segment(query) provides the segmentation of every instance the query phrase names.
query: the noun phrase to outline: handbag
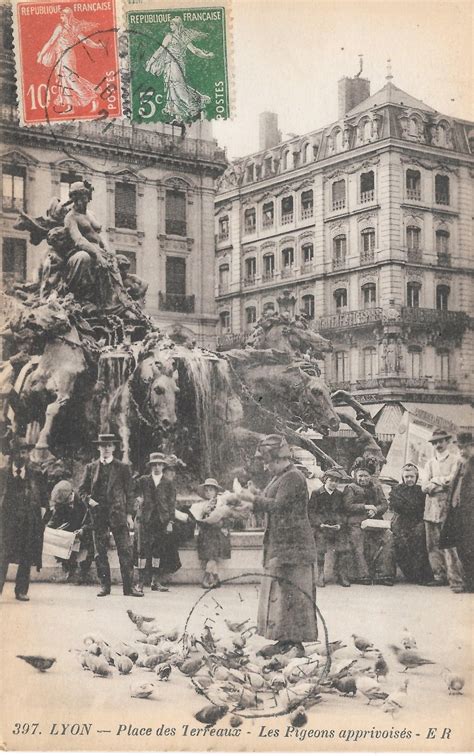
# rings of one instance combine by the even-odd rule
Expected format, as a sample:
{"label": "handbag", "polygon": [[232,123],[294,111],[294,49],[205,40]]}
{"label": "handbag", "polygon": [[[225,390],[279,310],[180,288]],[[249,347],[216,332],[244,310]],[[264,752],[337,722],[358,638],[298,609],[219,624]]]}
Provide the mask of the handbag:
{"label": "handbag", "polygon": [[60,528],[56,529],[46,527],[44,531],[43,548],[43,554],[66,560],[69,560],[73,551],[78,552],[80,549],[80,542],[75,532],[66,531]]}

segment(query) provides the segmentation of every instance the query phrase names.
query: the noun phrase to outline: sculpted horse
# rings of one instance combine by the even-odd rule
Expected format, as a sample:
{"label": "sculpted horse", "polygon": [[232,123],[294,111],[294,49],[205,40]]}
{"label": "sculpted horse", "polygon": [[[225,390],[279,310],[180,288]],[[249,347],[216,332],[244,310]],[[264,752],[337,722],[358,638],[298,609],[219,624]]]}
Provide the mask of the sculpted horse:
{"label": "sculpted horse", "polygon": [[22,307],[20,314],[10,321],[8,328],[2,333],[15,341],[17,335],[20,341],[22,334],[26,332],[37,335],[42,340],[42,353],[33,355],[22,367],[14,384],[15,404],[11,419],[15,431],[19,420],[24,426],[33,421],[39,422],[40,429],[35,448],[43,451],[48,449],[55,420],[62,407],[68,403],[73,395],[79,377],[87,372],[88,367],[82,340],[76,327],[72,324],[67,308],[53,296],[45,303],[32,308]]}

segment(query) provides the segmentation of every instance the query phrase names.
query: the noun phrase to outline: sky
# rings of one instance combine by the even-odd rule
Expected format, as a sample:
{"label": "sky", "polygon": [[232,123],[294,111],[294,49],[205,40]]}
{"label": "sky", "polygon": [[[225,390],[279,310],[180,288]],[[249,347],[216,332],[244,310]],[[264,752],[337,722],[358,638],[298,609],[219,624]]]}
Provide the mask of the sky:
{"label": "sky", "polygon": [[386,84],[387,61],[390,57],[394,84],[444,114],[474,121],[473,53],[472,40],[474,3],[440,0],[397,2],[342,0],[233,0],[233,32],[235,119],[214,123],[213,132],[220,145],[226,147],[230,159],[258,151],[258,114],[266,110],[277,111],[283,136],[308,132],[337,120],[337,82],[342,76],[354,76],[359,68],[359,53],[364,55],[363,76],[371,80],[371,94]]}

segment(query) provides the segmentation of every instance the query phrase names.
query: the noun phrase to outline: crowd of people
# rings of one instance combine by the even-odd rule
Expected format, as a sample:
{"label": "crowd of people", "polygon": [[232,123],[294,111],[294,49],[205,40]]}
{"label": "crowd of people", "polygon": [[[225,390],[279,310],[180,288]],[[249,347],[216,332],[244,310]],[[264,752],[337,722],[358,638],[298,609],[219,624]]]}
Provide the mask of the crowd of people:
{"label": "crowd of people", "polygon": [[[292,451],[283,436],[270,435],[259,445],[260,475],[249,476],[233,490],[233,503],[266,520],[263,544],[263,573],[258,618],[259,632],[267,638],[288,644],[314,640],[318,630],[313,602],[307,600],[326,582],[330,560],[339,585],[349,587],[353,583],[393,586],[398,568],[406,581],[428,586],[449,585],[455,593],[474,591],[473,488],[473,433],[459,433],[454,447],[450,433],[437,429],[432,435],[433,456],[421,471],[412,462],[402,466],[399,484],[393,485],[387,498],[370,459],[357,458],[349,474],[337,466],[327,470],[310,494],[307,477],[292,460]],[[3,471],[1,590],[10,564],[16,562],[15,598],[27,602],[31,567],[41,569],[44,529],[73,533],[76,547],[62,563],[68,579],[82,584],[91,582],[90,569],[94,560],[100,585],[99,598],[111,594],[112,582],[108,555],[111,533],[117,550],[124,595],[142,598],[147,584],[154,591],[167,592],[171,576],[180,569],[179,546],[196,535],[204,588],[219,587],[221,562],[231,557],[232,516],[216,522],[205,515],[197,521],[190,509],[177,505],[178,474],[185,464],[175,456],[156,452],[149,455],[148,473],[134,479],[128,466],[114,456],[120,441],[110,434],[101,434],[97,440],[98,458],[87,465],[76,491],[70,480],[60,480],[51,491],[48,503],[44,499],[44,489],[38,469],[29,461],[31,446],[19,438],[12,448],[9,465]],[[206,503],[205,512],[212,512],[223,489],[215,478],[207,478],[195,491]]]}

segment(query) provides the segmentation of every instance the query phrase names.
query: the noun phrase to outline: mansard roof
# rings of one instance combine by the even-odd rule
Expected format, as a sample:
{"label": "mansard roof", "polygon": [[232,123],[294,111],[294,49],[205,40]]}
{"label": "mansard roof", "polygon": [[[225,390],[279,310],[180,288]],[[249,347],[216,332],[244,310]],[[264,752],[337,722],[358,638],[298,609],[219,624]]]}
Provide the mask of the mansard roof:
{"label": "mansard roof", "polygon": [[360,113],[385,105],[395,105],[407,108],[419,110],[431,113],[436,113],[435,109],[402,90],[395,85],[389,80],[380,90],[363,101],[347,113],[345,117],[351,117]]}

